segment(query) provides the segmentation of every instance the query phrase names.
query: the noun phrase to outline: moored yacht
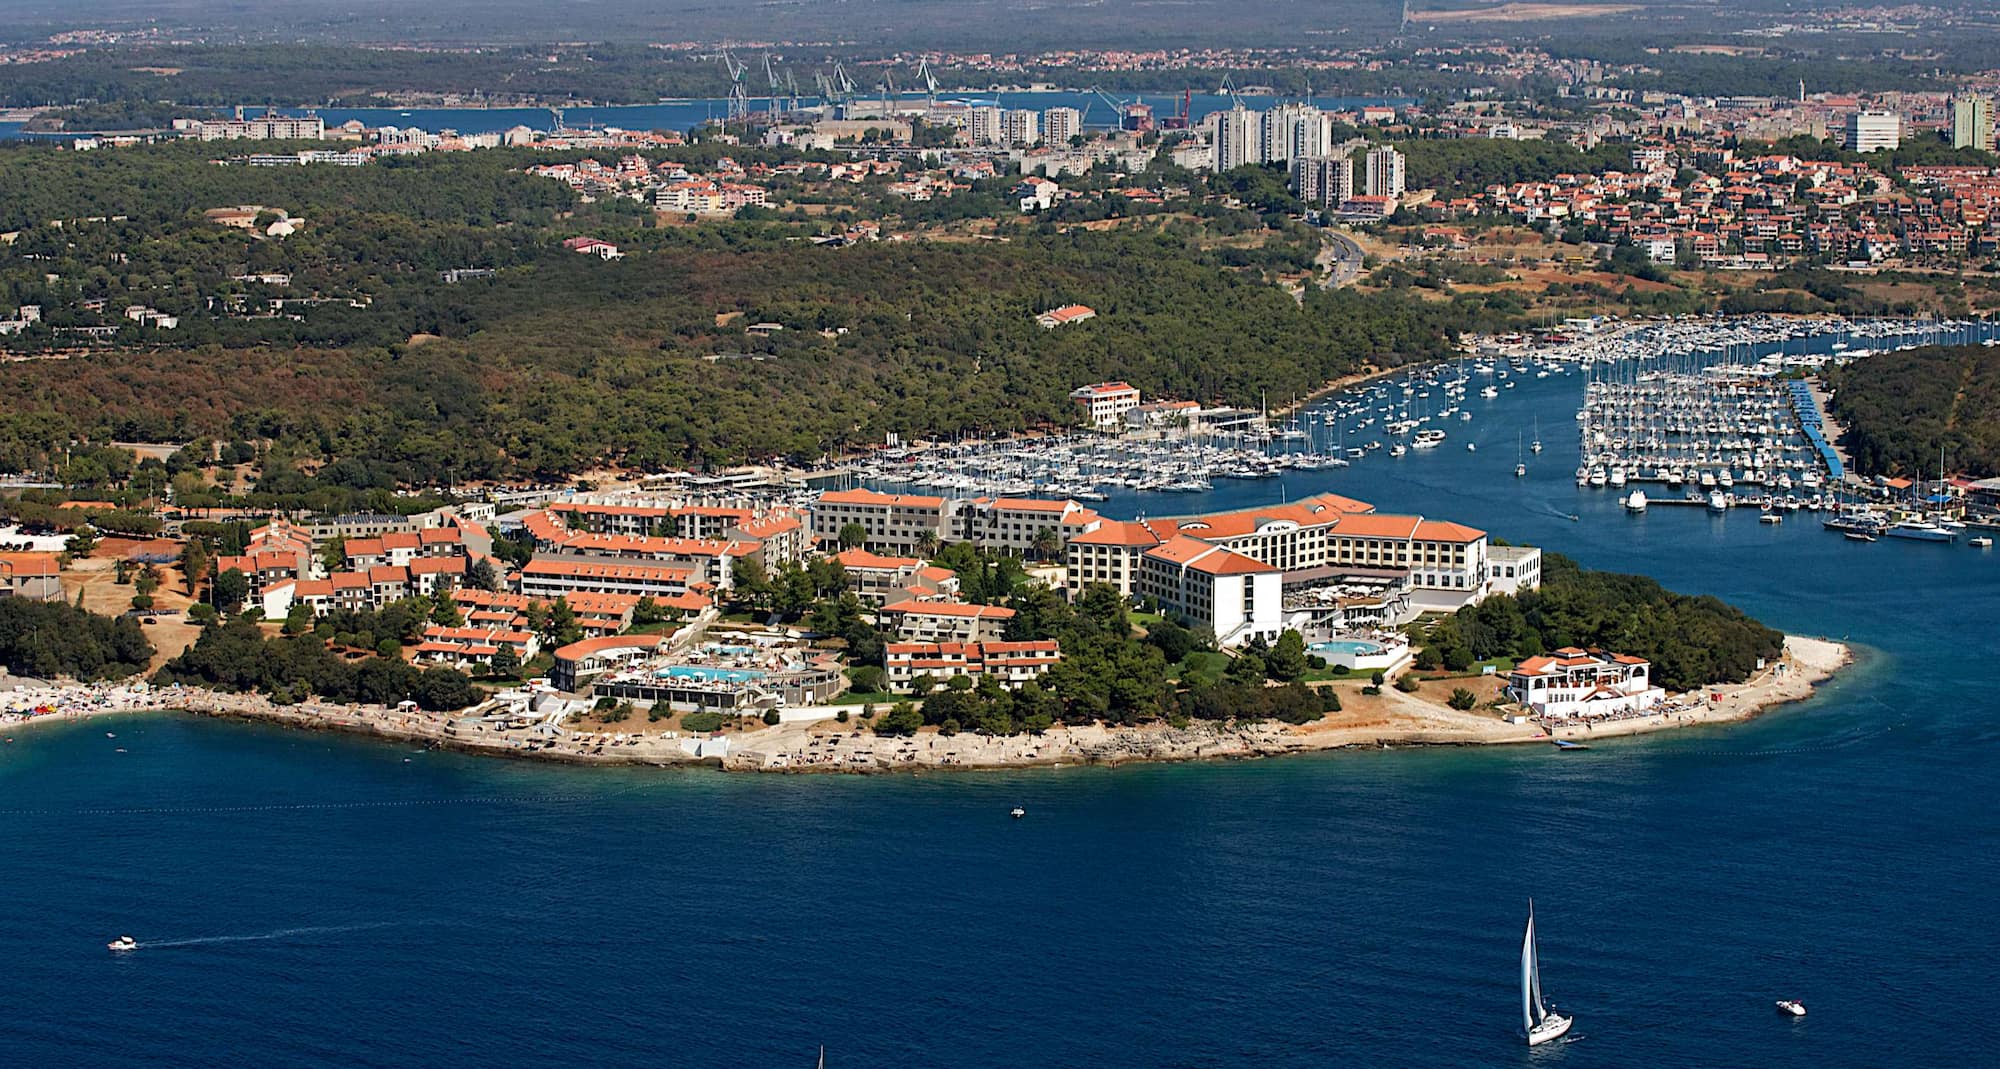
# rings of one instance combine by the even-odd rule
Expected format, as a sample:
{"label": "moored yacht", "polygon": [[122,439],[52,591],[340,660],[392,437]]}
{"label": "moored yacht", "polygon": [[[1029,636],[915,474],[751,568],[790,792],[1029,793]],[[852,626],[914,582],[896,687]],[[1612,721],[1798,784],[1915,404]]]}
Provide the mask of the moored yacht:
{"label": "moored yacht", "polygon": [[1902,539],[1939,542],[1951,542],[1956,540],[1956,533],[1948,529],[1927,521],[1917,520],[1903,520],[1887,527],[1882,532],[1885,536]]}

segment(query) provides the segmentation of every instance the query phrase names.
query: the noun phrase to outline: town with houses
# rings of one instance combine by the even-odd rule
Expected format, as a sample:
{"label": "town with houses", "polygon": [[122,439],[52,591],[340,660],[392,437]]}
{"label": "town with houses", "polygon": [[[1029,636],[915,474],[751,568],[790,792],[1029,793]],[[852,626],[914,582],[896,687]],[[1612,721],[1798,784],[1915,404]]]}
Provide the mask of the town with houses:
{"label": "town with houses", "polygon": [[[666,220],[693,222],[737,217],[746,211],[811,213],[844,204],[863,217],[825,226],[813,241],[833,245],[923,236],[926,224],[898,216],[898,207],[995,190],[1024,217],[1102,202],[1121,212],[1157,212],[1228,195],[1200,192],[1195,177],[1253,166],[1280,169],[1306,220],[1367,231],[1400,244],[1400,257],[1492,262],[1480,236],[1495,227],[1522,227],[1573,243],[1561,262],[1573,268],[1624,245],[1660,267],[1716,272],[1769,271],[1809,264],[1867,271],[1938,268],[2000,256],[2000,232],[1992,223],[2000,179],[1993,166],[1891,161],[1907,143],[1992,150],[1994,88],[1862,96],[1801,92],[1796,99],[1720,98],[1598,90],[1581,71],[1574,91],[1596,103],[1588,119],[1538,120],[1531,106],[1476,98],[1429,110],[1415,103],[1326,110],[1309,101],[1259,101],[1245,96],[1194,121],[1115,97],[1091,112],[1068,106],[1028,109],[928,98],[860,99],[765,114],[685,132],[566,127],[557,108],[551,130],[517,127],[473,135],[347,122],[331,127],[307,113],[180,119],[168,134],[74,138],[78,150],[137,144],[165,135],[229,145],[278,141],[288,148],[218,159],[240,166],[361,166],[384,156],[510,148],[559,157],[525,169],[591,199],[635,200]],[[191,313],[219,318],[300,317],[322,303],[363,307],[377,295],[357,286],[298,292],[287,273],[252,272],[194,308],[96,300],[65,309],[58,327],[45,304],[0,309],[0,336],[99,345],[176,329]],[[1469,188],[1431,188],[1412,183],[1409,156],[1430,142],[1457,139],[1561,142],[1588,151],[1619,145],[1615,163],[1600,169]],[[213,206],[206,221],[279,241],[311,223],[274,204]],[[673,152],[692,141],[740,146],[753,161],[681,162]],[[564,248],[610,260],[622,255],[617,240],[579,233]],[[1772,147],[1823,138],[1847,151],[1841,158],[1808,158]],[[493,268],[468,265],[441,273],[448,284],[490,277]],[[84,227],[103,220],[50,220],[50,226]]]}
{"label": "town with houses", "polygon": [[[162,535],[128,544],[130,567],[178,557],[175,532],[193,520],[252,522],[242,553],[210,561],[210,575],[240,574],[240,605],[271,628],[300,629],[333,615],[375,613],[415,598],[437,606],[420,637],[395,651],[406,660],[484,675],[538,668],[550,689],[587,705],[605,697],[671,711],[747,715],[833,703],[862,676],[886,691],[918,694],[957,675],[992,680],[1011,689],[1037,679],[1064,656],[1059,641],[1016,636],[1014,608],[965,598],[960,575],[937,562],[942,547],[963,545],[982,557],[1019,559],[1031,580],[1072,601],[1100,588],[1135,606],[1181,622],[1222,650],[1262,648],[1295,631],[1341,671],[1394,674],[1408,669],[1412,652],[1405,628],[1426,614],[1448,613],[1496,594],[1533,590],[1540,578],[1539,550],[1493,544],[1485,532],[1445,517],[1384,514],[1368,503],[1329,493],[1284,504],[1173,518],[1112,519],[1075,500],[990,496],[951,497],[864,488],[810,490],[793,480],[745,478],[723,487],[651,487],[618,492],[526,491],[410,515],[290,516],[161,509]],[[883,637],[878,661],[860,664],[806,629],[728,616],[744,586],[809,569],[851,597]],[[0,532],[0,543],[32,548],[0,554],[0,593],[29,599],[62,600],[63,539],[16,528]],[[1113,435],[1149,407],[1123,382],[1078,388],[1078,418]]]}

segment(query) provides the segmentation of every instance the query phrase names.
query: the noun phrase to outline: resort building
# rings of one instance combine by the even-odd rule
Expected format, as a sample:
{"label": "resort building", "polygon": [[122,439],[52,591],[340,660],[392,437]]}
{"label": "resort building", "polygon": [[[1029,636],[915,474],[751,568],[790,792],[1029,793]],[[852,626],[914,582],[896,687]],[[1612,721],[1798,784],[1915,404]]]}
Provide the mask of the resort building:
{"label": "resort building", "polygon": [[388,532],[377,538],[357,538],[344,541],[342,547],[348,570],[363,570],[384,565],[406,566],[419,557],[446,557],[463,556],[465,551],[460,532],[456,527],[434,527],[418,530]]}
{"label": "resort building", "polygon": [[953,676],[992,677],[1011,690],[1038,678],[1061,659],[1059,644],[1054,640],[1017,642],[945,643],[888,643],[885,652],[886,679],[894,690],[907,690],[918,676],[928,676],[940,683]]}
{"label": "resort building", "polygon": [[1069,395],[1082,406],[1089,424],[1101,428],[1116,428],[1123,424],[1126,413],[1140,406],[1140,391],[1123,381],[1092,384],[1079,388]]}
{"label": "resort building", "polygon": [[[1274,613],[1279,626],[1311,630],[1304,602],[1314,591],[1362,581],[1380,588],[1348,600],[1383,623],[1400,622],[1426,610],[1449,611],[1482,599],[1492,590],[1485,532],[1461,525],[1417,516],[1376,514],[1368,504],[1334,494],[1321,494],[1294,503],[1202,516],[1140,521],[1102,521],[1068,541],[1068,584],[1073,597],[1092,584],[1105,583],[1128,597],[1153,597],[1213,628],[1219,640],[1231,646],[1271,627]],[[1185,547],[1147,563],[1154,551],[1183,539],[1225,549],[1273,570],[1281,595],[1266,602],[1258,588],[1252,612],[1226,612],[1227,604],[1193,597],[1194,591],[1169,588],[1158,570],[1169,558],[1189,552]],[[1296,605],[1290,616],[1281,607],[1285,600]],[[1152,589],[1148,589],[1147,567],[1153,568]],[[1539,555],[1531,569],[1538,582]]]}
{"label": "resort building", "polygon": [[812,507],[812,525],[814,530],[829,538],[836,537],[848,524],[858,524],[866,533],[866,547],[877,552],[916,553],[922,546],[933,546],[945,540],[950,532],[946,501],[943,497],[884,493],[863,488],[821,494]]}
{"label": "resort building", "polygon": [[593,697],[609,697],[649,707],[663,705],[676,712],[705,711],[751,715],[770,710],[823,703],[839,695],[845,684],[838,657],[777,634],[757,633],[722,637],[683,651],[647,656],[648,650],[620,645],[623,638],[573,644],[557,651],[552,682],[571,691],[581,689],[581,678],[601,670],[590,687]]}
{"label": "resort building", "polygon": [[1540,717],[1567,719],[1595,719],[1644,712],[1664,702],[1665,690],[1650,683],[1650,664],[1644,658],[1565,646],[1548,656],[1531,657],[1521,662],[1508,676],[1507,697]]}
{"label": "resort building", "polygon": [[985,549],[1025,555],[1035,551],[1037,542],[1044,531],[1054,533],[1057,549],[1101,520],[1097,513],[1073,501],[1014,498],[979,498],[957,503],[954,539],[974,543]]}
{"label": "resort building", "polygon": [[1486,549],[1491,593],[1512,595],[1540,587],[1542,553],[1538,547],[1514,546],[1490,546]]}
{"label": "resort building", "polygon": [[539,638],[532,633],[520,630],[430,625],[425,628],[423,641],[415,647],[413,659],[419,663],[440,664],[461,668],[490,665],[492,658],[503,649],[511,650],[519,663],[527,663],[539,649]]}
{"label": "resort building", "polygon": [[1259,636],[1272,641],[1284,632],[1281,569],[1194,537],[1179,536],[1142,554],[1139,559],[1137,593],[1156,602],[1162,612],[1191,617],[1209,627],[1222,646],[1237,646]]}
{"label": "resort building", "polygon": [[558,648],[554,653],[550,677],[551,684],[560,691],[575,692],[585,682],[617,666],[652,656],[666,639],[664,635],[617,635],[590,638]]}
{"label": "resort building", "polygon": [[877,613],[879,621],[894,629],[900,639],[912,642],[983,642],[1000,640],[1007,625],[1015,615],[1014,609],[952,601],[919,601],[912,599],[890,603]]}
{"label": "resort building", "polygon": [[959,581],[955,573],[948,569],[927,565],[919,558],[883,557],[856,546],[836,554],[833,559],[842,565],[847,585],[864,604],[879,606],[892,601],[954,598],[959,588]]}
{"label": "resort building", "polygon": [[550,599],[580,592],[616,594],[650,597],[662,604],[682,605],[689,594],[699,594],[710,590],[699,568],[680,563],[653,561],[617,561],[538,558],[529,562],[520,574],[519,592],[525,595]]}

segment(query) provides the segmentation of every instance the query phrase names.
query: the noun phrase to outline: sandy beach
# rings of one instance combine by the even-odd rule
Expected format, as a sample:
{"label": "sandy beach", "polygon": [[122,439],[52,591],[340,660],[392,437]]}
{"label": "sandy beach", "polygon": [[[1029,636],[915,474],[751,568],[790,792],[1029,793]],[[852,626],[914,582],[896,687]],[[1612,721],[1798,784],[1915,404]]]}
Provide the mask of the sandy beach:
{"label": "sandy beach", "polygon": [[[1488,708],[1462,711],[1388,687],[1381,696],[1307,725],[1199,722],[1178,728],[1167,725],[1058,727],[1040,735],[993,737],[923,731],[909,737],[875,735],[861,722],[809,721],[709,737],[667,733],[576,731],[548,725],[509,727],[452,713],[309,702],[277,706],[259,696],[130,684],[54,685],[0,692],[0,735],[39,723],[67,723],[94,716],[167,710],[374,736],[471,753],[575,763],[667,766],[709,764],[732,772],[876,772],[991,769],[1253,758],[1354,748],[1497,745],[1604,738],[1744,720],[1811,695],[1814,687],[1853,661],[1848,646],[1824,639],[1788,635],[1784,655],[1751,680],[1676,696],[1659,710],[1625,718],[1578,723],[1511,722]],[[22,713],[37,706],[55,710],[37,716]]]}

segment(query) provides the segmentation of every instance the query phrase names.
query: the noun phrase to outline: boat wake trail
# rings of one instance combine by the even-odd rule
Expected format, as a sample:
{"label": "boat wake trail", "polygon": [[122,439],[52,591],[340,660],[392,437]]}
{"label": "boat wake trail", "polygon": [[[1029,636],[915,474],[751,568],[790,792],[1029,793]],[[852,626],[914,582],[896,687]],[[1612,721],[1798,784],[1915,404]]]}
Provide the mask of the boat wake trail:
{"label": "boat wake trail", "polygon": [[138,942],[138,949],[163,949],[252,942],[277,941],[307,936],[336,934],[405,926],[414,922],[384,921],[328,926],[310,926],[286,928],[264,933],[208,936],[166,940],[151,940]]}

